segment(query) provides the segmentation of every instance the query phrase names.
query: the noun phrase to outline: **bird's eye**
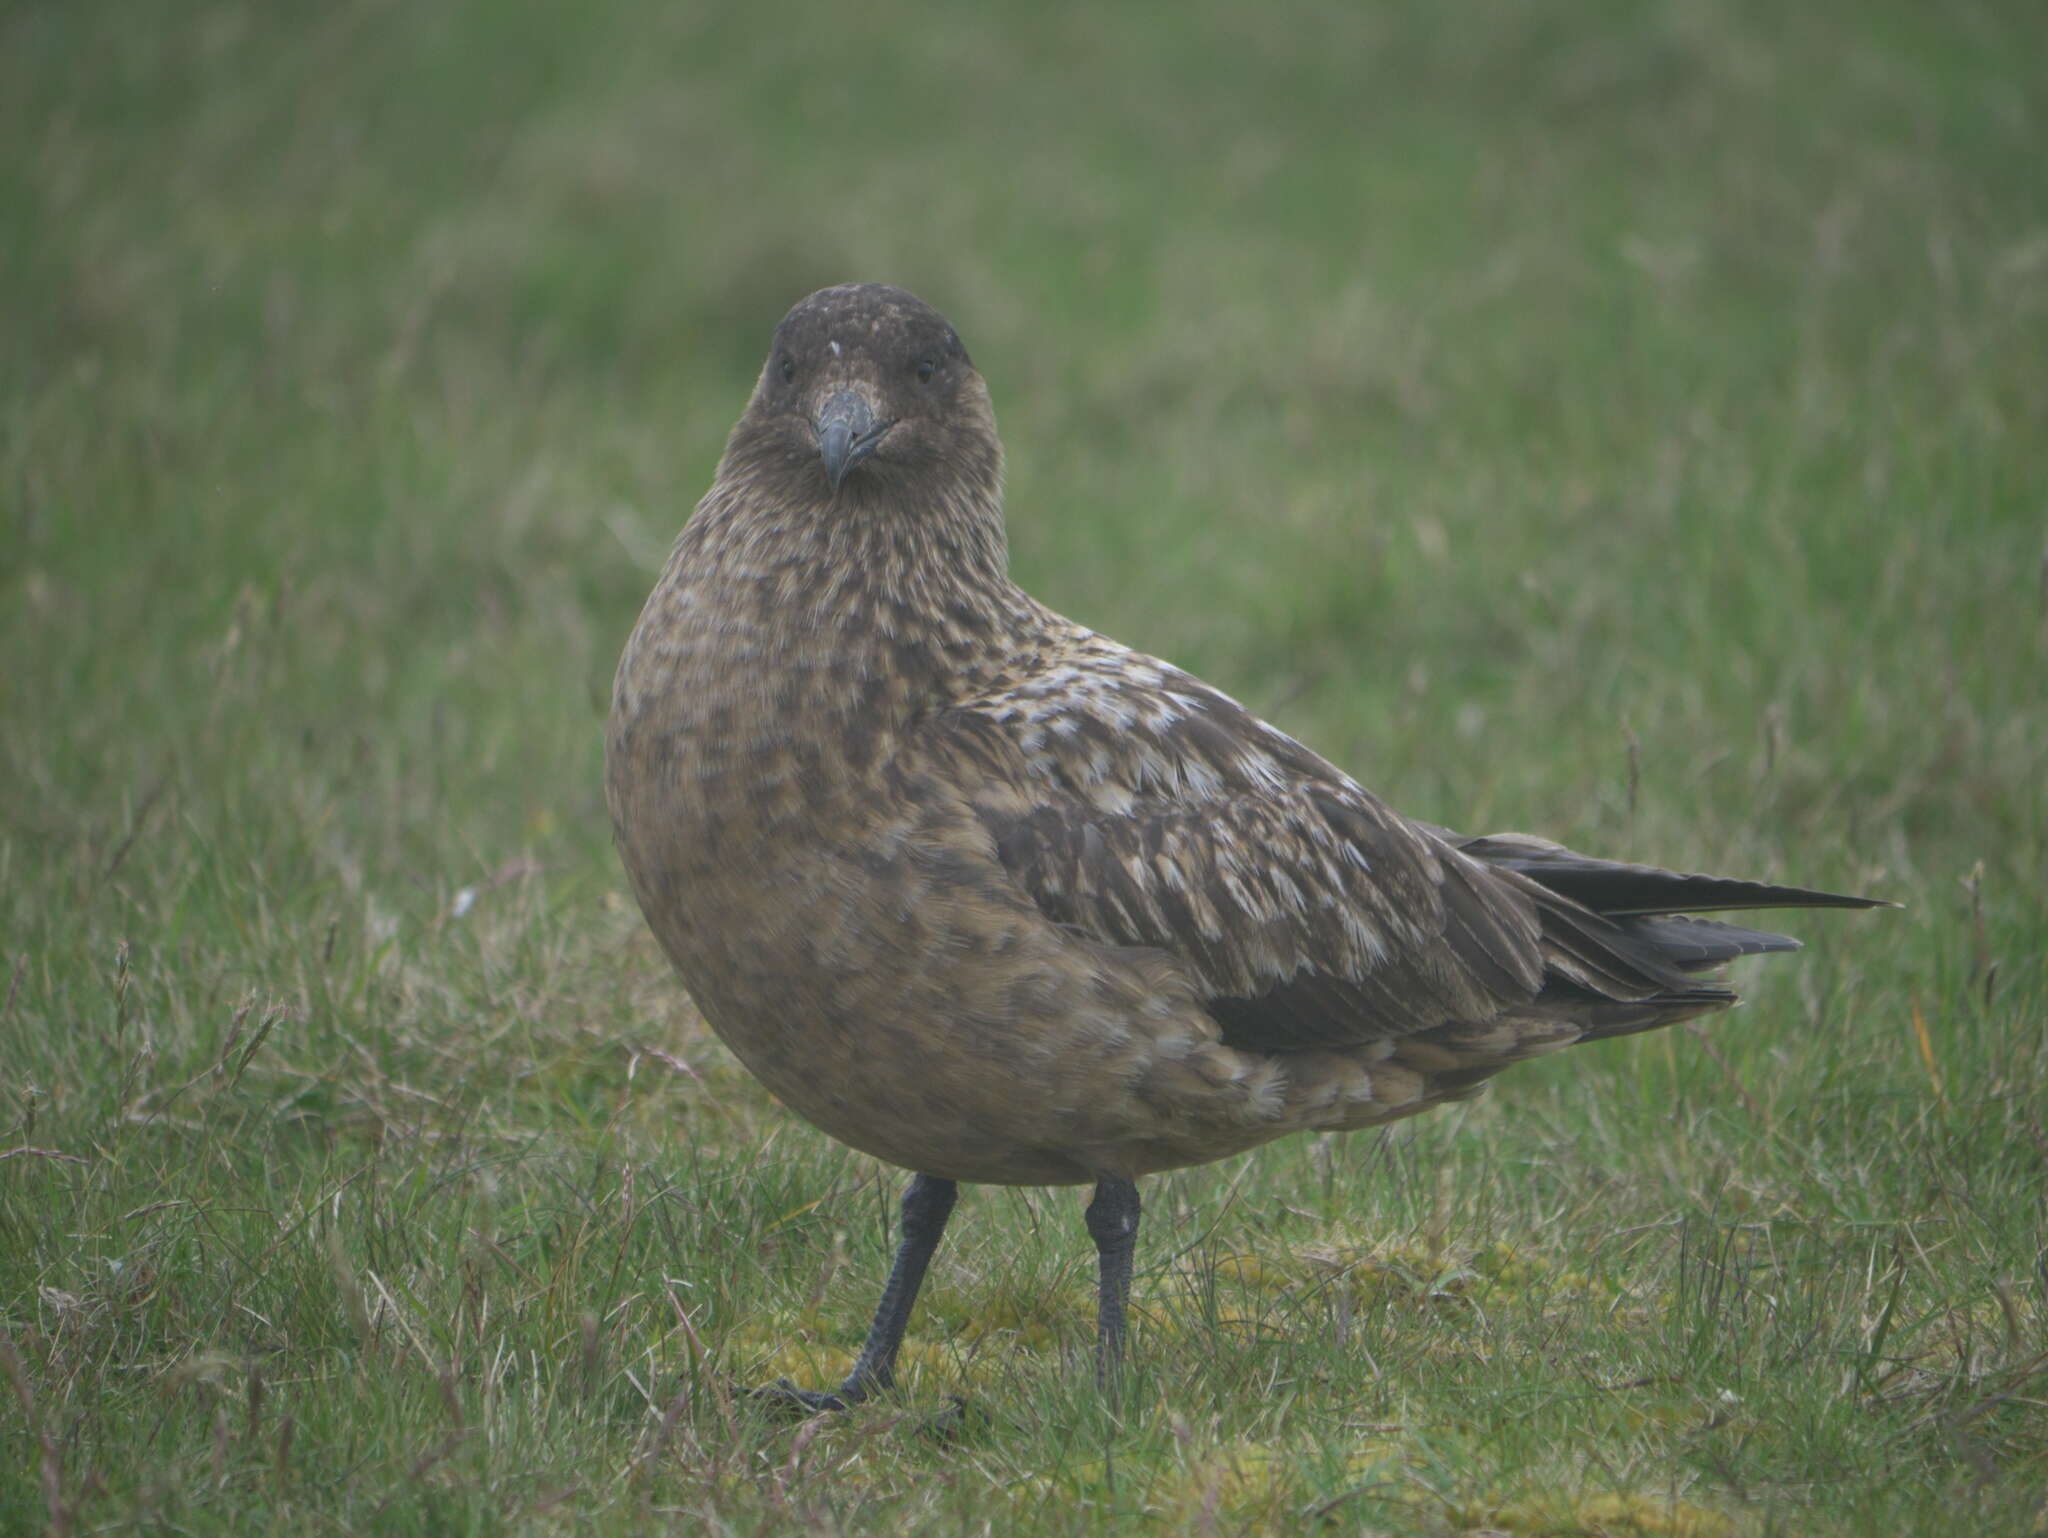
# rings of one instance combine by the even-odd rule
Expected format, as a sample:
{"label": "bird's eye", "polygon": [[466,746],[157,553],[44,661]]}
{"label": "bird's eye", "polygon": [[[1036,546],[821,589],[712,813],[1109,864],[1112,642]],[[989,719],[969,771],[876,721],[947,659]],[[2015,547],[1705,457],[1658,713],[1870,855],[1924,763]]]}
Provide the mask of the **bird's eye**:
{"label": "bird's eye", "polygon": [[793,358],[785,353],[780,358],[778,366],[781,379],[786,383],[792,380],[796,372],[796,368]]}
{"label": "bird's eye", "polygon": [[930,357],[924,357],[919,359],[915,365],[916,376],[921,383],[929,383],[934,376],[938,366],[936,360]]}

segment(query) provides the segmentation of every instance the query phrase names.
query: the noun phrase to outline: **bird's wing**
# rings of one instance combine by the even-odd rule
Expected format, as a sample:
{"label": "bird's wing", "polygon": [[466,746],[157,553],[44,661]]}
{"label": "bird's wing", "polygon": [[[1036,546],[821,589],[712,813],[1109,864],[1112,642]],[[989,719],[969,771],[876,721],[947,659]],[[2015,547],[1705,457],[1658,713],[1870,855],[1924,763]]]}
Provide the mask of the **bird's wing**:
{"label": "bird's wing", "polygon": [[930,723],[932,749],[978,761],[976,801],[1005,869],[1049,918],[1101,942],[1161,948],[1177,955],[1206,989],[1209,1007],[1232,1045],[1263,1051],[1348,1046],[1460,1024],[1479,1025],[1566,988],[1590,1001],[1644,1000],[1700,991],[1668,960],[1615,924],[1513,872],[1498,872],[1388,807],[1316,755],[1191,676],[1084,632],[1054,663],[947,711]]}
{"label": "bird's wing", "polygon": [[1800,887],[1684,872],[1583,855],[1549,840],[1523,833],[1496,833],[1474,837],[1426,824],[1430,833],[1493,868],[1514,871],[1605,915],[1652,915],[1769,908],[1831,908],[1864,909],[1896,905],[1881,900]]}

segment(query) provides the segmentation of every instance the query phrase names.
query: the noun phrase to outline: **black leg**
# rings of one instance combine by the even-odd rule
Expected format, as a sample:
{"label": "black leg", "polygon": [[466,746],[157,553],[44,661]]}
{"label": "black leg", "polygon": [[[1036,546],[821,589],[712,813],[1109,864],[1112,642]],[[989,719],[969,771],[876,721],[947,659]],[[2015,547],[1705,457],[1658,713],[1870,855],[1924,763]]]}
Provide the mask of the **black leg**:
{"label": "black leg", "polygon": [[1130,1180],[1111,1177],[1100,1180],[1084,1217],[1099,1254],[1099,1285],[1097,1372],[1099,1384],[1107,1391],[1115,1386],[1121,1366],[1126,1334],[1126,1310],[1132,1279],[1134,1250],[1141,1206],[1138,1190]]}
{"label": "black leg", "polygon": [[916,1298],[957,1199],[956,1183],[919,1173],[908,1188],[901,1203],[901,1237],[892,1270],[861,1353],[844,1383],[832,1394],[800,1389],[785,1380],[759,1392],[814,1412],[847,1408],[893,1386],[895,1361]]}
{"label": "black leg", "polygon": [[893,1268],[859,1358],[838,1393],[845,1403],[856,1403],[893,1385],[895,1359],[931,1258],[940,1241],[958,1196],[955,1182],[922,1174],[915,1176],[901,1203],[901,1237]]}

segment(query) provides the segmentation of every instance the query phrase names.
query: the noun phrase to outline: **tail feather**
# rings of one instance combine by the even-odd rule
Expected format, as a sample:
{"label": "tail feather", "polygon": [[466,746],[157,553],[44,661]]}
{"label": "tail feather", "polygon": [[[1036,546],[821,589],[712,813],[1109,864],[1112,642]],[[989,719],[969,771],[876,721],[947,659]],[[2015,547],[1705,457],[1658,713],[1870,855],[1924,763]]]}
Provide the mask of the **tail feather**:
{"label": "tail feather", "polygon": [[1793,937],[1710,919],[1670,916],[1625,918],[1621,922],[1637,936],[1653,946],[1661,957],[1683,970],[1690,972],[1716,966],[1743,955],[1793,952],[1802,948],[1801,942]]}
{"label": "tail feather", "polygon": [[1800,887],[1665,870],[1657,867],[1598,859],[1528,835],[1509,833],[1474,837],[1447,835],[1465,854],[1497,868],[1515,871],[1582,905],[1612,917],[1769,908],[1828,908],[1863,909],[1896,905],[1881,900]]}
{"label": "tail feather", "polygon": [[1738,1002],[1738,995],[1732,990],[1710,986],[1669,992],[1635,1002],[1603,1001],[1599,1003],[1579,1006],[1575,1013],[1585,1026],[1584,1040],[1600,1040],[1658,1029],[1704,1014],[1726,1009]]}
{"label": "tail feather", "polygon": [[1801,942],[1786,935],[1688,914],[1733,909],[1770,908],[1864,909],[1897,905],[1885,901],[1814,889],[1682,872],[1585,856],[1548,841],[1517,833],[1471,837],[1443,832],[1463,853],[1540,891],[1539,906],[1551,980],[1537,999],[1580,1027],[1588,1041],[1655,1029],[1732,1006],[1738,994],[1706,979],[1736,957],[1797,951]]}

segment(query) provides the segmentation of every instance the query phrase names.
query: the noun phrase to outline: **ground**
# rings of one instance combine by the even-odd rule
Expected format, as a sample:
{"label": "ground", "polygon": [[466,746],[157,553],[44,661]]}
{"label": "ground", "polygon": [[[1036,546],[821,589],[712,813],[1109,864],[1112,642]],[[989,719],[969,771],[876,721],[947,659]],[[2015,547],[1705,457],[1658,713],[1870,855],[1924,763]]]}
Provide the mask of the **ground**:
{"label": "ground", "polygon": [[[0,1531],[1331,1533],[1682,1535],[2043,1532],[2048,1469],[2048,557],[2048,104],[2039,6],[1665,4],[1059,8],[545,6],[12,6],[0,20],[0,356],[0,1424]],[[598,762],[611,663],[789,302],[847,278],[903,283],[950,315],[990,380],[1009,448],[1015,570],[1056,607],[1211,677],[1418,816],[1544,832],[1592,851],[1883,894],[1903,912],[1798,917],[1809,951],[1747,969],[1736,1015],[1515,1070],[1482,1101],[1374,1135],[1307,1140],[1148,1183],[1131,1390],[1117,1421],[1091,1388],[1090,1252],[1074,1191],[968,1192],[915,1323],[902,1393],[839,1420],[782,1425],[724,1392],[781,1373],[821,1383],[851,1360],[885,1265],[897,1178],[783,1116],[706,1033],[645,937],[609,848]],[[935,1436],[953,1394],[980,1413]]]}

